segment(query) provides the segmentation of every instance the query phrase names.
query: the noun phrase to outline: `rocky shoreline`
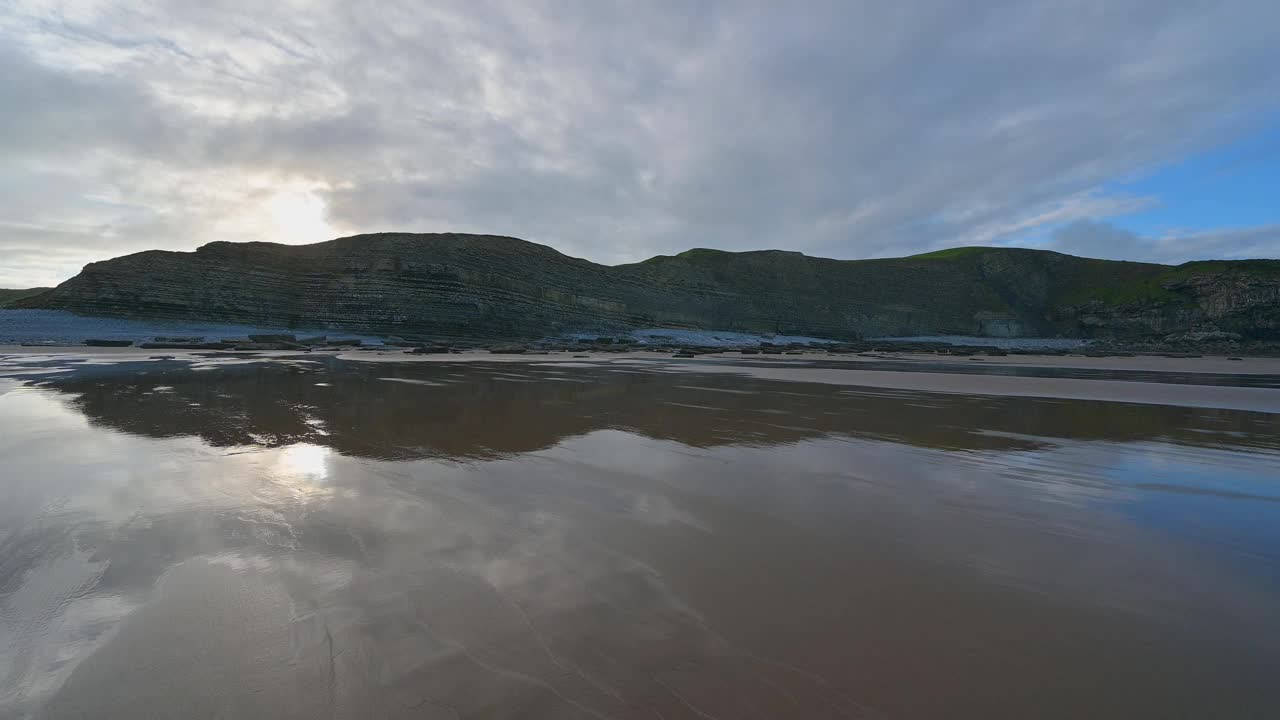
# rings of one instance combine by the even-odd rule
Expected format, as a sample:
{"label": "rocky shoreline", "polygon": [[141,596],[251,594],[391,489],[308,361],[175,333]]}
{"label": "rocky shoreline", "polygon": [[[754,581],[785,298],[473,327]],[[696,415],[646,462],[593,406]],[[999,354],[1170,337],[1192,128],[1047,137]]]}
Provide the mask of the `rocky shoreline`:
{"label": "rocky shoreline", "polygon": [[[636,352],[666,354],[682,358],[729,353],[751,356],[853,355],[876,356],[891,354],[932,354],[949,357],[1047,356],[1118,357],[1150,356],[1188,358],[1210,355],[1233,357],[1280,357],[1280,342],[1245,342],[1231,338],[1211,337],[1145,342],[1100,341],[1076,348],[1026,346],[1010,348],[993,345],[921,341],[837,341],[775,342],[754,339],[730,344],[709,344],[694,342],[638,342],[629,336],[598,336],[593,338],[549,339],[525,343],[419,336],[389,336],[369,342],[361,338],[319,336],[301,337],[286,332],[227,338],[157,336],[136,341],[92,337],[79,344],[88,347],[135,347],[148,350],[199,350],[237,352],[274,351],[336,351],[351,350],[443,355],[482,352],[498,355],[533,355],[555,353],[618,354]],[[76,345],[52,342],[20,343],[28,347],[68,348]]]}

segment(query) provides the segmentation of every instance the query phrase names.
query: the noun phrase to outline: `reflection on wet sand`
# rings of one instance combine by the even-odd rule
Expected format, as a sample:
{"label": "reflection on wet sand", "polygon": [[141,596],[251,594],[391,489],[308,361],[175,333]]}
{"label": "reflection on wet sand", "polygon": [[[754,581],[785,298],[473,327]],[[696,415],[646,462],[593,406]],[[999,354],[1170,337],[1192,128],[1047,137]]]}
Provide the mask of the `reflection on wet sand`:
{"label": "reflection on wet sand", "polygon": [[0,394],[0,715],[44,717],[348,717],[674,718],[1271,716],[1280,706],[1270,670],[1280,658],[1280,494],[1273,477],[1280,447],[1275,416],[1226,410],[887,391],[614,366],[350,364],[328,360],[255,363],[201,370],[176,362],[97,373],[55,374]]}
{"label": "reflection on wet sand", "polygon": [[739,444],[775,445],[830,435],[856,436],[945,449],[1017,449],[1043,444],[1043,438],[1126,441],[1154,439],[1194,445],[1280,447],[1273,415],[1225,410],[1013,397],[941,395],[895,390],[846,388],[810,383],[769,383],[735,376],[666,374],[629,367],[576,368],[469,364],[368,365],[331,360],[240,365],[213,372],[188,369],[183,363],[122,382],[118,377],[51,379],[49,386],[74,395],[74,405],[92,421],[114,429],[154,437],[193,435],[216,446],[322,444],[343,454],[380,459],[493,457],[548,448],[567,438],[602,429],[615,429],[699,447]]}

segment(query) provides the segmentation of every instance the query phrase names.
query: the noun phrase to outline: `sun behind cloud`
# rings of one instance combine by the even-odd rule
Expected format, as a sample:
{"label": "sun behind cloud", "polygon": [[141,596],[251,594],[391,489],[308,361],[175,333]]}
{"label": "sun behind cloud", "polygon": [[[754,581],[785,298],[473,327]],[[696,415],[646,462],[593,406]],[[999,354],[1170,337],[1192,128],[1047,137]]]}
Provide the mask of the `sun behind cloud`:
{"label": "sun behind cloud", "polygon": [[331,239],[336,235],[328,220],[328,207],[324,199],[312,191],[287,190],[274,193],[265,200],[264,205],[269,222],[264,239],[287,244],[307,244]]}

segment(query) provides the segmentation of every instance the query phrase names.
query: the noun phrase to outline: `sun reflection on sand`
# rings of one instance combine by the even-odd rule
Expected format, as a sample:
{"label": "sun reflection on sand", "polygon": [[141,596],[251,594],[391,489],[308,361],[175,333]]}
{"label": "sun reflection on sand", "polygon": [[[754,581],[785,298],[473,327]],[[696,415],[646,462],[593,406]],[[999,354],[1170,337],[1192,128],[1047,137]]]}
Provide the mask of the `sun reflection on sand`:
{"label": "sun reflection on sand", "polygon": [[324,483],[329,479],[329,460],[332,453],[330,448],[308,443],[298,443],[280,450],[276,460],[275,470],[282,480],[291,482]]}

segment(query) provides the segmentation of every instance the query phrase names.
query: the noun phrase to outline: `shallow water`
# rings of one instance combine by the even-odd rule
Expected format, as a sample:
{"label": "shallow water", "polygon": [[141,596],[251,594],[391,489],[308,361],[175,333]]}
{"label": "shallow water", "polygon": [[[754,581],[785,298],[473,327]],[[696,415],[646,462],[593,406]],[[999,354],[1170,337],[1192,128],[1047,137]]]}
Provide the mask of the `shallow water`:
{"label": "shallow water", "polygon": [[1208,408],[898,391],[687,372],[665,364],[361,363],[310,357],[275,362],[66,364],[10,365],[0,393],[0,717],[820,718],[825,717],[1275,717],[1280,705],[1273,669],[1280,661],[1280,415]]}

